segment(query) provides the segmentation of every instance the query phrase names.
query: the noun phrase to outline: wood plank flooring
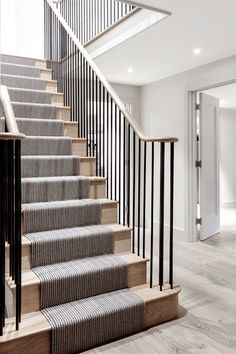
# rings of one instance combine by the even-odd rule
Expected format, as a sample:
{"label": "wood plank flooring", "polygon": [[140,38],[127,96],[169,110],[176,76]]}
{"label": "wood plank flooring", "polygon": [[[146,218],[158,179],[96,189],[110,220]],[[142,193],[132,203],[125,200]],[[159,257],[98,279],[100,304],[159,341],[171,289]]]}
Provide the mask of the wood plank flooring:
{"label": "wood plank flooring", "polygon": [[222,231],[205,242],[187,243],[181,242],[175,246],[175,281],[181,286],[179,319],[124,339],[92,350],[86,353],[93,354],[103,353],[116,354],[172,354],[176,353],[207,354],[236,354],[236,239],[236,210],[224,210]]}

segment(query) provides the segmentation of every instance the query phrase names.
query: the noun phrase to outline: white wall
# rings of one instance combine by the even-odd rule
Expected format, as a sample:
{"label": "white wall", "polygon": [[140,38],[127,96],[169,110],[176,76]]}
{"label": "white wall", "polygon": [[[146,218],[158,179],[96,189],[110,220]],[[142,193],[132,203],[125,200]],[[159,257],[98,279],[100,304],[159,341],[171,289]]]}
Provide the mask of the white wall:
{"label": "white wall", "polygon": [[1,0],[1,22],[0,26],[1,40],[1,53],[32,57],[39,58],[43,58],[44,55],[43,50],[43,0]]}
{"label": "white wall", "polygon": [[112,86],[118,95],[124,103],[131,103],[132,107],[132,115],[135,120],[140,124],[140,94],[141,88],[138,86],[126,85],[111,83]]}
{"label": "white wall", "polygon": [[[141,88],[141,127],[147,135],[160,135],[158,136],[169,135],[176,136],[180,139],[176,146],[176,155],[175,164],[176,168],[175,187],[175,214],[174,225],[178,231],[182,231],[186,230],[185,198],[187,198],[188,185],[185,176],[185,167],[188,159],[187,142],[188,136],[186,131],[188,115],[188,90],[202,88],[206,86],[234,79],[236,79],[236,56],[234,56],[223,60],[211,63],[157,82],[146,85]],[[189,236],[186,231],[184,235],[186,241]]]}
{"label": "white wall", "polygon": [[223,205],[232,202],[236,202],[236,154],[235,156],[236,148],[236,110],[230,109],[221,109],[220,114],[220,200]]}

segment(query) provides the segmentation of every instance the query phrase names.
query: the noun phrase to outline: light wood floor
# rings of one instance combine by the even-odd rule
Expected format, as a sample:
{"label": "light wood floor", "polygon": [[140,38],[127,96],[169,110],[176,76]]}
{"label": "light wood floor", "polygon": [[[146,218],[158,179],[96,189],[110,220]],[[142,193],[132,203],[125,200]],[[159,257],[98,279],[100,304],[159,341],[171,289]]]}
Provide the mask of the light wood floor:
{"label": "light wood floor", "polygon": [[203,242],[189,243],[182,243],[175,246],[175,281],[182,286],[182,292],[180,296],[180,317],[176,320],[151,329],[133,336],[87,352],[91,354],[103,353],[116,354],[152,354],[156,353],[165,354],[180,353],[203,354],[215,354],[219,353],[230,354],[236,354],[236,210],[224,211],[221,233]]}

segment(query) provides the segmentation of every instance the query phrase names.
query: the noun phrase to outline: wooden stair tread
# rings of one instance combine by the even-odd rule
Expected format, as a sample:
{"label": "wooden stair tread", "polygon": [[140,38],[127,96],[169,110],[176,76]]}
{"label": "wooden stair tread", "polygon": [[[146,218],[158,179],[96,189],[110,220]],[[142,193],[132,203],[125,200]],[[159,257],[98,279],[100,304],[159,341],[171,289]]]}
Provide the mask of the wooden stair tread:
{"label": "wooden stair tread", "polygon": [[[22,287],[25,287],[33,285],[40,284],[39,278],[38,278],[32,270],[22,271]],[[142,263],[146,263],[148,259],[144,259],[134,254],[130,253],[131,254],[116,255],[126,261],[128,265],[136,265]],[[7,278],[7,282],[10,288],[13,289],[15,288],[15,285],[11,278]]]}
{"label": "wooden stair tread", "polygon": [[[15,323],[13,318],[6,319],[6,326],[4,329],[4,333],[2,337],[0,337],[0,352],[4,354],[4,349],[3,345],[10,342],[20,338],[25,338],[28,340],[31,335],[43,333],[45,334],[45,341],[48,339],[47,335],[51,330],[51,326],[41,312],[35,312],[22,315],[22,321],[20,325],[19,331],[15,331]],[[150,289],[146,283],[142,285],[137,287],[131,288],[131,291],[133,291],[139,296],[143,299],[146,309],[149,305],[151,306],[159,302],[162,304],[161,300],[165,300],[169,299],[178,295],[180,291],[180,287],[176,285],[174,289],[170,289],[160,292],[157,287]]]}
{"label": "wooden stair tread", "polygon": [[[112,229],[114,233],[126,233],[127,231],[131,231],[132,229],[127,227],[120,224],[110,224],[106,225],[106,226]],[[22,237],[22,244],[23,248],[25,246],[30,246],[31,244],[30,240],[27,237],[23,236]],[[9,245],[5,246],[8,247],[8,246]]]}
{"label": "wooden stair tread", "polygon": [[[45,83],[50,83],[48,84],[54,83],[52,84],[57,84],[57,81],[52,79],[41,79],[45,81]],[[53,93],[55,93],[54,91]]]}
{"label": "wooden stair tread", "polygon": [[78,126],[78,122],[64,121],[63,120],[64,124],[65,125],[76,126],[77,127]]}

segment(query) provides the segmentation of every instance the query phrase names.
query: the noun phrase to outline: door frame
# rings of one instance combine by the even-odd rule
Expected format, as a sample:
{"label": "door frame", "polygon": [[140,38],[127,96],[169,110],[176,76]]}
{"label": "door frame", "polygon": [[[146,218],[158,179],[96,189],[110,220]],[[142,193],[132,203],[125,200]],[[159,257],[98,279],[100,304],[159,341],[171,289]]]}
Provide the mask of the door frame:
{"label": "door frame", "polygon": [[185,140],[185,171],[186,191],[184,205],[185,203],[185,228],[187,235],[188,241],[191,242],[198,241],[199,239],[197,231],[196,219],[197,215],[197,176],[196,171],[195,162],[197,158],[196,143],[196,131],[194,123],[195,109],[195,94],[201,91],[204,91],[209,89],[231,84],[236,83],[236,78],[231,80],[205,85],[195,85],[191,87],[186,90],[186,102],[187,100],[186,108],[185,135],[186,139]]}

